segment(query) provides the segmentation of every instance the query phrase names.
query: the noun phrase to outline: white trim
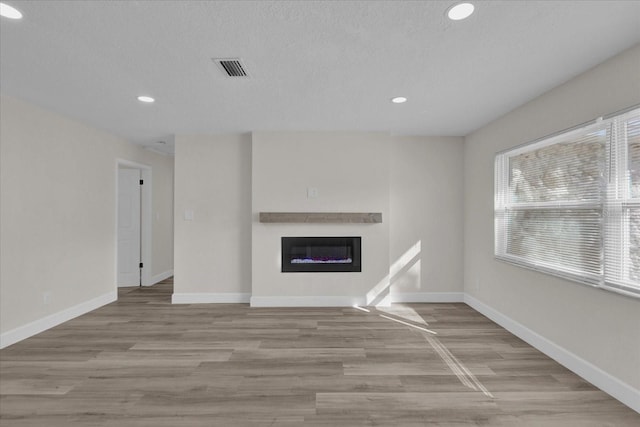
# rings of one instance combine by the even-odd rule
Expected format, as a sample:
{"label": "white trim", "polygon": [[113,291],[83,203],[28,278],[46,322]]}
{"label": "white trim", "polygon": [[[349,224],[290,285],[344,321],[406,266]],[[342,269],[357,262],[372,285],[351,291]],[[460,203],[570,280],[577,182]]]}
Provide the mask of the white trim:
{"label": "white trim", "polygon": [[415,293],[393,292],[393,290],[390,294],[391,303],[460,303],[464,302],[464,292],[425,292]]}
{"label": "white trim", "polygon": [[[252,296],[248,293],[174,293],[172,297],[173,304],[218,303],[250,303],[252,307],[350,307],[354,305],[366,306],[365,297],[351,296]],[[459,303],[464,302],[464,294],[460,292],[427,292],[423,293],[390,293],[390,303]]]}
{"label": "white trim", "polygon": [[464,294],[464,302],[472,308],[490,319],[567,368],[640,414],[640,390],[636,389],[592,364],[521,324],[487,305],[469,294]]}
{"label": "white trim", "polygon": [[149,286],[153,285],[170,277],[173,276],[173,269],[171,269],[153,276],[152,276],[150,280],[150,284],[144,286]]}
{"label": "white trim", "polygon": [[355,305],[362,306],[366,306],[366,298],[354,296],[280,296],[276,297],[264,296],[252,296],[250,300],[251,307],[351,307]]}
{"label": "white trim", "polygon": [[250,293],[172,293],[172,304],[193,304],[216,303],[249,303],[250,299]]}
{"label": "white trim", "polygon": [[113,290],[100,296],[76,305],[32,322],[1,334],[0,337],[0,349],[8,346],[40,333],[63,323],[101,307],[117,300],[117,290]]}
{"label": "white trim", "polygon": [[141,244],[141,256],[144,267],[141,276],[141,284],[144,286],[149,286],[153,284],[151,280],[152,262],[152,239],[153,235],[152,228],[153,224],[152,187],[152,168],[141,168],[141,178],[144,182],[141,193]]}

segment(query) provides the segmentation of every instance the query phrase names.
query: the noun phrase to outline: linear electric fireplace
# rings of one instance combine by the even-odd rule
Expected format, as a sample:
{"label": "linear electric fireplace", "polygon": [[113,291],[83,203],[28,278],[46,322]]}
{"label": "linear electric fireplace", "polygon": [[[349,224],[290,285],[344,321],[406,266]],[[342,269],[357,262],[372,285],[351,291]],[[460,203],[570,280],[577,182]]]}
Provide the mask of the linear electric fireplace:
{"label": "linear electric fireplace", "polygon": [[282,237],[281,251],[282,255],[282,272],[361,272],[361,237]]}

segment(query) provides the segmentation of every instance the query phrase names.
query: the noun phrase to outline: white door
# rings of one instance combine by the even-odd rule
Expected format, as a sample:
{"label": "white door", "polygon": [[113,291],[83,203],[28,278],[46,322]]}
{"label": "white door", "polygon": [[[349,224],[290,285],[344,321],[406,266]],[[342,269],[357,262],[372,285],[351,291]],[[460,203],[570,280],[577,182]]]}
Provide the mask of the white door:
{"label": "white door", "polygon": [[138,286],[140,283],[140,264],[141,260],[140,253],[140,170],[136,169],[118,169],[118,246],[117,250],[118,274],[118,286]]}

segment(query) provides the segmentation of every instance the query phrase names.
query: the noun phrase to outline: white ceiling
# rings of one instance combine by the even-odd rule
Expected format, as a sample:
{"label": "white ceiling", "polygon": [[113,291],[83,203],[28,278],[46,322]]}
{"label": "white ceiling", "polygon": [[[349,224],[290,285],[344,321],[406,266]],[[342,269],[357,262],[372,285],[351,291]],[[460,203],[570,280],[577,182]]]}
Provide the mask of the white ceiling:
{"label": "white ceiling", "polygon": [[[464,135],[640,41],[640,1],[475,1],[477,11],[467,20],[454,22],[447,19],[444,11],[456,1],[28,1],[5,0],[25,13],[21,21],[0,20],[0,90],[139,143],[170,151],[174,134],[247,132],[255,130],[346,130],[387,131],[398,134]],[[241,57],[252,77],[236,80],[225,77],[210,58]],[[140,93],[154,96],[158,102],[146,106],[135,99]],[[401,95],[410,98],[406,104],[394,105],[389,99]],[[153,144],[160,139],[168,144]]]}

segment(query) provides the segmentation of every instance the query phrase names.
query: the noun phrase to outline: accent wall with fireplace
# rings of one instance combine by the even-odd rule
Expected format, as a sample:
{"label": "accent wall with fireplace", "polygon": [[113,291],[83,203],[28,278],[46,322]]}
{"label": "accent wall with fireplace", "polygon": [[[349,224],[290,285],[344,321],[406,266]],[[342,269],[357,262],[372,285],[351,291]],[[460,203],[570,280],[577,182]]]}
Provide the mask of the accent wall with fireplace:
{"label": "accent wall with fireplace", "polygon": [[[389,256],[389,222],[385,220],[389,213],[389,135],[380,133],[337,132],[253,132],[252,139],[252,286],[251,306],[344,306],[370,303],[375,299],[382,300],[389,292],[388,260]],[[334,222],[259,222],[259,212],[378,212],[382,214],[382,223]],[[284,237],[286,250],[291,248],[290,242],[298,245],[294,251],[301,251],[299,243],[310,237],[314,237],[315,253],[299,254],[294,264],[284,259],[281,249]],[[348,255],[346,237],[358,237],[358,247],[351,245],[352,252]],[[353,257],[356,251],[359,259],[357,268],[353,268]],[[295,274],[288,274],[291,269],[298,270]],[[350,254],[352,261],[346,264]]]}
{"label": "accent wall with fireplace", "polygon": [[[394,136],[387,133],[355,132],[293,132],[283,131],[220,135],[177,135],[175,165],[175,266],[174,303],[250,303],[255,306],[344,306],[394,301],[458,301],[462,299],[462,182],[463,138]],[[282,272],[282,237],[299,238],[360,237],[360,271],[320,272]],[[292,220],[290,213],[303,216]],[[310,263],[301,257],[296,263]]]}

